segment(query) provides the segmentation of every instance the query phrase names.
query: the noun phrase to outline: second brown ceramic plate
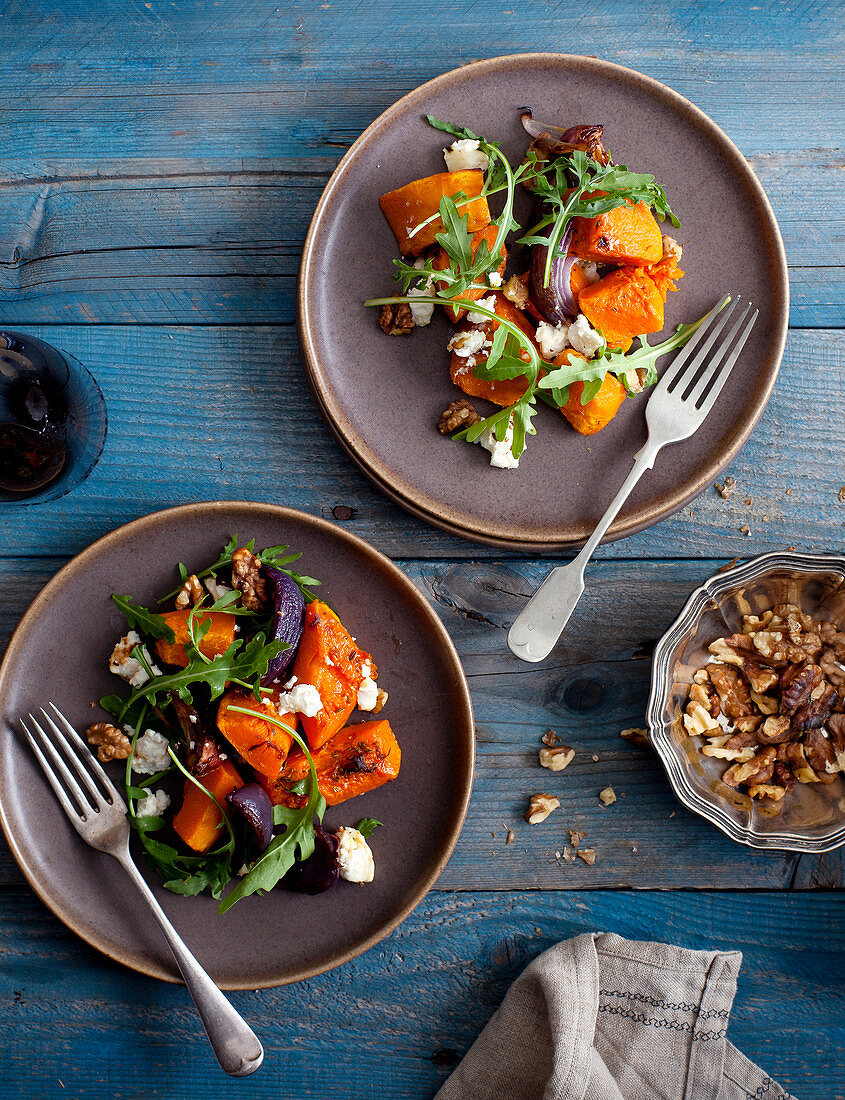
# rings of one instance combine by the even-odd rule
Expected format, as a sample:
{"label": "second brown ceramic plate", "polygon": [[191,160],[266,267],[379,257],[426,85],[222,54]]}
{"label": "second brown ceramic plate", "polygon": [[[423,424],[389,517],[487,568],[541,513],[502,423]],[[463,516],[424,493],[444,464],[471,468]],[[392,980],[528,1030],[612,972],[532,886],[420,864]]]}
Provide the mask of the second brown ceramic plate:
{"label": "second brown ceramic plate", "polygon": [[303,253],[298,300],[300,337],[310,381],[324,416],[347,452],[385,492],[423,519],[465,537],[525,551],[572,549],[585,541],[629,470],[633,454],[645,442],[644,397],[626,402],[610,426],[594,437],[581,437],[553,410],[541,406],[518,471],[492,469],[483,449],[442,438],[435,429],[440,412],[460,394],[449,378],[447,344],[451,329],[440,312],[431,325],[401,339],[384,336],[362,300],[396,293],[390,275],[397,246],[378,206],[378,196],[416,178],[445,170],[441,150],[449,139],[425,123],[427,113],[500,141],[512,162],[519,162],[529,140],[519,124],[519,108],[530,104],[537,120],[560,124],[603,123],[606,146],[616,162],[653,175],[665,188],[683,227],[672,234],[686,244],[682,265],[687,275],[667,304],[665,333],[704,314],[725,293],[743,294],[759,308],[760,317],[713,415],[692,439],[667,449],[634,492],[609,531],[608,539],[624,537],[667,517],[711,484],[747,440],[771,393],[783,350],[788,319],[788,280],[782,240],[766,195],[741,153],[711,120],[678,94],[646,76],[598,59],[552,54],[530,54],[479,61],[424,84],[381,115],[352,146],[333,175],[316,210]]}
{"label": "second brown ceramic plate", "polygon": [[16,726],[18,718],[53,700],[80,729],[93,721],[92,703],[121,683],[106,670],[108,654],[126,626],[109,593],[128,593],[146,607],[173,586],[177,560],[196,570],[211,563],[233,533],[262,547],[284,543],[303,553],[300,569],[324,582],[320,592],[378,664],[379,682],[390,694],[385,712],[403,749],[398,779],[325,813],[328,829],[372,816],[385,824],[371,839],[376,861],[376,880],[364,887],[345,882],[314,898],[279,890],[244,899],[221,917],[211,897],[184,898],[165,891],[154,874],[147,877],[159,900],[199,960],[222,987],[232,989],[278,985],[322,972],[360,953],[388,933],[420,901],[448,859],[463,822],[472,781],[474,750],[472,710],[461,664],[444,628],[424,597],[398,568],[361,540],[320,519],[275,506],[226,502],[188,505],[142,518],[102,538],[61,570],[36,599],[14,634],[0,669],[0,820],[11,848],[33,888],[58,917],[91,944],[117,960],[159,979],[178,980],[178,972],[155,922],[116,861],[84,846],[64,815]]}

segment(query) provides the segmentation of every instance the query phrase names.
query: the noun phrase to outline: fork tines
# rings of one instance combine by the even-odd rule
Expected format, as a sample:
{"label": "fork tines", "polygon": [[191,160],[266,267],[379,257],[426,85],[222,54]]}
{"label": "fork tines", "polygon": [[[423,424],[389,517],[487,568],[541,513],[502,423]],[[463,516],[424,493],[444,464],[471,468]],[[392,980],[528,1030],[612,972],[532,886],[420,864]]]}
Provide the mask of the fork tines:
{"label": "fork tines", "polygon": [[[741,296],[729,298],[727,306],[714,308],[675,358],[661,379],[661,387],[685,404],[690,403],[703,415],[709,412],[729,375],[760,312],[750,303],[743,303]],[[714,348],[718,339],[734,314],[735,320],[726,337]],[[705,369],[698,376],[709,354]],[[688,364],[692,352],[697,350],[696,354]]]}
{"label": "fork tines", "polygon": [[[27,718],[35,733],[31,730],[23,718],[20,722],[30,745],[58,799],[68,815],[87,819],[88,815],[99,812],[104,803],[113,804],[118,792],[102,767],[78,733],[54,704],[49,703],[60,725],[41,707],[41,715],[52,733],[51,737],[31,712]],[[76,805],[71,801],[68,791]]]}

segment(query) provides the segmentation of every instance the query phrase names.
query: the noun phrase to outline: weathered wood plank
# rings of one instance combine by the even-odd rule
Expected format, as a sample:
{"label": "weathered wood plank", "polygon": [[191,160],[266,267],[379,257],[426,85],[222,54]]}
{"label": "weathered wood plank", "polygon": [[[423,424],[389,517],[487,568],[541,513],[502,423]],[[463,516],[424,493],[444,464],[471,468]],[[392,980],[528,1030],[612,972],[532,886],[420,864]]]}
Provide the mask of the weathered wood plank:
{"label": "weathered wood plank", "polygon": [[[339,449],[315,408],[304,377],[292,328],[262,328],[61,326],[29,328],[87,363],[103,385],[109,409],[110,433],[103,459],[85,485],[67,497],[24,511],[0,507],[0,546],[15,556],[74,553],[102,533],[143,513],[190,500],[229,498],[278,502],[330,517],[338,504],[355,510],[348,526],[394,557],[501,557],[501,553],[442,534],[403,513],[368,482]],[[840,550],[845,507],[840,501],[845,422],[836,412],[845,391],[844,334],[792,332],[774,396],[748,444],[729,472],[738,480],[736,493],[725,501],[711,489],[672,520],[600,551],[607,558],[747,556],[790,545],[817,551]]]}
{"label": "weathered wood plank", "polygon": [[[8,3],[1,14],[8,59],[0,78],[4,106],[3,135],[5,169],[29,173],[33,164],[53,164],[65,151],[83,149],[93,162],[99,156],[161,156],[165,145],[188,156],[229,156],[233,148],[248,156],[326,154],[354,138],[385,105],[432,76],[475,58],[526,51],[554,50],[599,56],[639,69],[677,89],[714,117],[748,154],[807,148],[809,134],[815,147],[829,147],[844,114],[840,94],[841,34],[836,5],[713,3],[683,8],[629,0],[597,5],[586,0],[531,8],[530,17],[516,6],[485,17],[473,0],[428,3],[423,17],[410,21],[401,0],[365,4],[234,0],[224,5],[195,0],[177,5],[86,4],[83,0]],[[753,88],[755,94],[738,98],[725,92],[732,88]]]}
{"label": "weathered wood plank", "polygon": [[[248,1085],[250,1097],[298,1096],[352,1100],[381,1095],[397,1100],[432,1096],[500,1002],[509,984],[533,957],[556,942],[584,931],[615,931],[631,939],[663,940],[694,948],[743,950],[744,960],[728,1037],[802,1100],[829,1100],[843,1096],[837,1070],[845,1057],[843,992],[830,979],[842,971],[845,936],[841,903],[831,895],[737,894],[695,895],[535,893],[521,891],[510,895],[432,893],[400,928],[370,952],[329,975],[283,989],[231,995],[234,1002],[258,1032],[266,1048],[265,1063]],[[8,1100],[77,1096],[166,1097],[181,1094],[189,1080],[191,1093],[215,1100],[242,1094],[243,1086],[224,1077],[215,1064],[185,989],[157,984],[110,963],[69,934],[26,891],[0,890],[0,1002],[4,1007],[5,1089]]]}
{"label": "weathered wood plank", "polygon": [[[10,327],[41,323],[274,324],[294,322],[296,270],[307,227],[334,160],[299,157],[249,162],[242,159],[224,161],[132,160],[98,162],[95,169],[83,162],[63,161],[58,174],[0,182],[0,322]],[[791,321],[800,328],[845,327],[845,268],[838,266],[845,247],[845,219],[835,195],[842,168],[830,155],[812,151],[806,154],[784,153],[751,158],[779,217],[792,270]],[[808,212],[799,197],[812,192],[820,197]]]}
{"label": "weathered wood plank", "polygon": [[[718,561],[601,564],[595,565],[577,615],[554,657],[539,667],[521,664],[506,648],[504,632],[547,567],[542,563],[400,563],[436,608],[456,644],[469,679],[477,725],[477,772],[469,814],[459,843],[440,881],[442,889],[481,889],[734,888],[783,889],[790,886],[798,861],[794,853],[760,853],[734,843],[676,802],[657,757],[620,739],[620,729],[643,725],[653,644],[675,617],[694,586],[717,569]],[[0,559],[0,585],[6,597],[0,612],[0,645],[4,644],[21,611],[61,562]],[[539,740],[549,727],[577,750],[575,761],[556,776],[538,767]],[[841,864],[830,858],[804,857],[798,886],[843,885]],[[529,797],[541,790],[558,795],[562,808],[541,826],[528,826],[523,817]],[[595,867],[558,857],[569,841],[567,828],[587,833],[586,845],[599,850]],[[2,844],[0,882],[19,882],[21,876]],[[611,784],[619,800],[608,808],[599,802],[598,792]],[[514,829],[514,842],[505,844],[508,829]]]}

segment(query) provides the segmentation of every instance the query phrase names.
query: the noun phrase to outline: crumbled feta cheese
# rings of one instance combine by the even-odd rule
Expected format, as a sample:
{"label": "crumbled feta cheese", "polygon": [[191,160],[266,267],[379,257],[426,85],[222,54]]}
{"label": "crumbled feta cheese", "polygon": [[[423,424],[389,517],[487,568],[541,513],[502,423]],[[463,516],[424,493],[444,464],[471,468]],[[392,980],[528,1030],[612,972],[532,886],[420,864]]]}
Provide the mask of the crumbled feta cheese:
{"label": "crumbled feta cheese", "polygon": [[[136,647],[141,645],[141,639],[136,631],[130,630],[115,646],[109,659],[109,670],[124,679],[133,687],[140,687],[149,680],[149,676],[139,660],[131,655]],[[154,675],[161,675],[161,671],[156,665],[152,664],[150,656],[145,647],[141,646],[140,651],[144,658],[150,666]]]}
{"label": "crumbled feta cheese", "polygon": [[160,733],[152,729],[148,729],[136,742],[132,758],[132,771],[142,774],[151,775],[157,772],[166,770],[170,765],[170,758],[168,754],[168,739]]}
{"label": "crumbled feta cheese", "polygon": [[341,877],[350,882],[364,883],[373,881],[375,868],[373,854],[363,835],[355,828],[341,826],[336,833],[338,844],[337,859]]}
{"label": "crumbled feta cheese", "polygon": [[489,157],[480,150],[480,141],[476,139],[458,139],[449,148],[443,150],[444,158],[448,172],[476,169],[486,171],[489,165]]}
{"label": "crumbled feta cheese", "polygon": [[575,262],[574,266],[580,267],[585,276],[590,283],[594,283],[600,280],[600,276],[597,263],[578,258]]}
{"label": "crumbled feta cheese", "polygon": [[372,676],[372,663],[368,660],[362,661],[361,670],[362,676],[366,678]]}
{"label": "crumbled feta cheese", "polygon": [[592,327],[587,319],[583,314],[579,314],[576,320],[569,326],[568,335],[569,342],[574,349],[580,352],[588,358],[592,357],[605,343],[604,339]]}
{"label": "crumbled feta cheese", "polygon": [[282,715],[294,712],[309,717],[314,717],[323,710],[323,702],[317,688],[309,684],[297,684],[288,690],[281,693],[278,699],[276,706],[278,713]]}
{"label": "crumbled feta cheese", "polygon": [[[434,304],[416,304],[410,301],[409,306],[416,326],[424,326],[429,324],[433,316]],[[420,281],[416,286],[409,287],[408,297],[423,297],[430,296],[433,292],[432,279],[430,275],[423,286]],[[424,260],[418,259],[414,263],[415,268],[420,269],[424,268]]]}
{"label": "crumbled feta cheese", "polygon": [[542,354],[546,360],[550,361],[568,346],[567,337],[569,325],[563,324],[555,326],[547,322],[541,322],[536,331],[536,338]]}
{"label": "crumbled feta cheese", "polygon": [[214,577],[210,576],[204,580],[204,586],[214,601],[216,601],[232,590],[229,586],[219,582]]}
{"label": "crumbled feta cheese", "polygon": [[487,339],[482,329],[471,329],[467,331],[454,333],[447,346],[447,350],[454,351],[459,357],[468,357],[482,350],[487,346],[491,346],[491,342]]}
{"label": "crumbled feta cheese", "polygon": [[[496,299],[494,295],[490,295],[480,299],[475,303],[476,307],[480,307],[485,308],[491,312],[495,312]],[[486,315],[476,310],[468,312],[467,317],[468,321],[473,324],[481,324],[491,320]]]}
{"label": "crumbled feta cheese", "polygon": [[377,704],[378,696],[378,687],[376,681],[369,676],[366,676],[359,687],[357,695],[357,708],[363,711],[370,711],[374,709]]}
{"label": "crumbled feta cheese", "polygon": [[519,459],[514,456],[511,449],[513,440],[513,421],[511,417],[505,437],[501,442],[497,440],[492,429],[488,429],[481,433],[478,439],[479,444],[491,453],[490,465],[497,468],[508,469],[516,469],[519,465]]}
{"label": "crumbled feta cheese", "polygon": [[163,790],[148,791],[144,798],[139,801],[136,808],[136,816],[160,817],[169,806],[171,801],[169,795]]}
{"label": "crumbled feta cheese", "polygon": [[503,283],[503,276],[497,271],[491,271],[488,275],[488,279],[490,286],[497,288],[501,287]]}

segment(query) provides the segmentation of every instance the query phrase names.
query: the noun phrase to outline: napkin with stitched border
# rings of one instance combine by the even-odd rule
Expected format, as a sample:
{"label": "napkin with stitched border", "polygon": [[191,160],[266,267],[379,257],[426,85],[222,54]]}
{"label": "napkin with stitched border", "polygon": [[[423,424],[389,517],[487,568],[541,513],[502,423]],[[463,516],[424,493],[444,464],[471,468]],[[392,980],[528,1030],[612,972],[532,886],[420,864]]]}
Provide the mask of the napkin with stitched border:
{"label": "napkin with stitched border", "polygon": [[726,1033],[742,958],[739,952],[694,951],[659,943],[629,941],[615,934],[583,934],[555,946],[535,959],[512,985],[503,1002],[435,1100],[749,1100],[797,1100],[726,1040]]}

